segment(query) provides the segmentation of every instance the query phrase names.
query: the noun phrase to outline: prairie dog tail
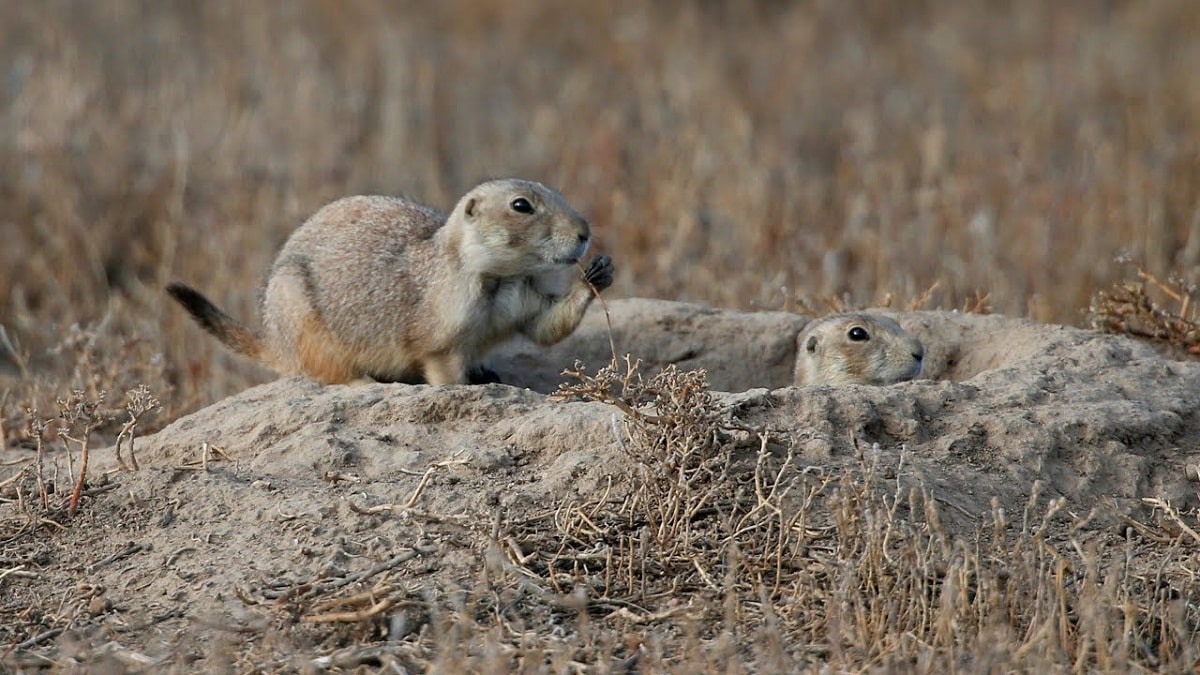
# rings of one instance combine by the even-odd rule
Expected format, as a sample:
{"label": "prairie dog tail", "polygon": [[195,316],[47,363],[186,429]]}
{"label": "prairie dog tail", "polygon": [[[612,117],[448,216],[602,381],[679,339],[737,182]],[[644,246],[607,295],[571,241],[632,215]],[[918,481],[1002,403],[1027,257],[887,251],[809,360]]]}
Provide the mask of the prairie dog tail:
{"label": "prairie dog tail", "polygon": [[261,337],[225,313],[197,290],[181,283],[174,282],[167,285],[166,289],[170,296],[181,304],[199,325],[235,352],[260,362],[264,362],[264,347]]}

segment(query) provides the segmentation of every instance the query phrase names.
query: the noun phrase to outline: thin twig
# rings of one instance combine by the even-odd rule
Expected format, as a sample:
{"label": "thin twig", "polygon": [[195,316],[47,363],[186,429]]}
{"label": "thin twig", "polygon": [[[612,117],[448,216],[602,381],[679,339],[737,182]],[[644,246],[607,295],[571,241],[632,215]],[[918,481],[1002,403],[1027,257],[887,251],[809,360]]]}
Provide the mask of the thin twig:
{"label": "thin twig", "polygon": [[[294,589],[307,588],[301,597],[311,597],[337,589],[366,579],[399,566],[424,554],[431,553],[437,550],[428,546],[420,548],[415,548],[393,557],[367,570],[340,578],[318,582],[307,585],[294,586]],[[282,597],[287,597],[290,593],[284,593]]]}
{"label": "thin twig", "polygon": [[91,573],[107,565],[122,559],[133,555],[148,548],[147,546],[142,544],[132,543],[124,550],[109,556],[87,566],[83,569],[87,573]]}
{"label": "thin twig", "polygon": [[24,641],[16,645],[15,650],[19,651],[29,649],[42,643],[50,640],[56,637],[65,631],[65,627],[61,627],[48,630]]}
{"label": "thin twig", "polygon": [[1157,498],[1143,498],[1142,501],[1154,507],[1162,509],[1170,519],[1196,542],[1200,544],[1200,533],[1185,523],[1176,510],[1165,500]]}
{"label": "thin twig", "polygon": [[19,566],[1,571],[0,572],[0,582],[8,576],[12,576],[17,578],[34,579],[40,578],[40,575],[34,572],[25,571],[24,566]]}
{"label": "thin twig", "polygon": [[302,616],[301,621],[305,623],[359,623],[382,613],[393,606],[397,600],[389,597],[376,603],[366,610],[339,612],[315,615]]}

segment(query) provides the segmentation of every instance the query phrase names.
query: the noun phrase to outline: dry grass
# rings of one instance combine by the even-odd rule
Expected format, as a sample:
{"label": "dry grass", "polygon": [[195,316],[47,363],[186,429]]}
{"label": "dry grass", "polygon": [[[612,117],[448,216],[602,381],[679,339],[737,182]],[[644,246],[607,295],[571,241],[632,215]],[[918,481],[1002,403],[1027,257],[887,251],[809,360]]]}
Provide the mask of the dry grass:
{"label": "dry grass", "polygon": [[[996,311],[1153,337],[1196,353],[1196,319],[1191,298],[1200,251],[1200,10],[1194,2],[783,2],[545,3],[514,1],[219,3],[49,0],[0,7],[0,440],[59,451],[77,437],[125,440],[269,376],[224,352],[169,303],[161,287],[174,278],[198,285],[236,316],[253,319],[261,276],[287,233],[324,202],[348,193],[402,193],[444,207],[481,178],[516,174],[556,184],[595,224],[600,246],[619,266],[613,294],[695,300],[723,306],[799,309],[887,304]],[[1166,537],[1150,549],[1087,534],[1051,505],[1033,504],[1021,520],[964,537],[946,534],[925,495],[892,493],[868,456],[854,476],[786,475],[786,440],[726,426],[694,374],[670,373],[662,381],[605,381],[591,393],[632,413],[624,433],[631,453],[646,453],[636,492],[620,504],[562,504],[547,524],[504,523],[483,579],[463,591],[420,601],[434,630],[405,655],[385,649],[364,659],[351,639],[326,667],[398,660],[448,671],[497,663],[518,669],[545,656],[563,671],[577,661],[629,667],[629,658],[678,670],[736,671],[745,660],[847,670],[1180,670],[1194,663],[1195,601],[1179,561],[1186,539]],[[355,596],[292,608],[296,618],[366,611],[415,599],[384,575]],[[71,480],[39,493],[43,513],[64,509]],[[514,594],[533,594],[519,626],[502,613]],[[551,537],[557,559],[527,557],[538,537]],[[1122,255],[1155,272],[1128,283]],[[65,433],[46,417],[62,397]],[[671,605],[667,593],[693,590],[691,604]],[[263,664],[288,659],[262,645]],[[546,637],[537,626],[573,626]]]}
{"label": "dry grass", "polygon": [[[254,6],[108,0],[80,7],[63,1],[9,4],[1,10],[0,177],[5,245],[0,252],[0,321],[34,379],[48,380],[41,407],[71,388],[70,362],[54,351],[74,324],[99,329],[98,357],[124,373],[157,359],[162,371],[102,388],[123,392],[143,382],[163,398],[169,418],[264,379],[266,373],[225,353],[168,303],[162,284],[178,278],[201,287],[237,316],[255,320],[258,287],[275,251],[289,231],[328,199],[355,192],[403,193],[445,207],[474,182],[497,175],[528,176],[556,185],[595,222],[600,246],[618,261],[617,294],[696,300],[733,307],[822,307],[822,297],[857,306],[891,298],[905,306],[931,289],[925,307],[968,307],[984,295],[993,311],[1077,324],[1094,293],[1124,278],[1115,256],[1126,253],[1160,275],[1191,277],[1200,258],[1200,72],[1191,65],[1200,60],[1200,9],[1183,0],[1150,3],[818,2],[557,4],[458,0],[429,7],[366,1]],[[122,342],[139,338],[137,353],[122,353]]]}

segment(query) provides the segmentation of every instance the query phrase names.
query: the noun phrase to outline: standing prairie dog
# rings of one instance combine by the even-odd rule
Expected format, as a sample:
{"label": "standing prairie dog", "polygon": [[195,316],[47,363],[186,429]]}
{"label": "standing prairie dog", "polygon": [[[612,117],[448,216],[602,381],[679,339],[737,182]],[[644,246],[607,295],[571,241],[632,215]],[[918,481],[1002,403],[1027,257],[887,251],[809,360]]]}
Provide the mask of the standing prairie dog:
{"label": "standing prairie dog", "polygon": [[484,357],[493,346],[519,333],[542,345],[552,345],[574,332],[596,291],[612,285],[614,269],[609,256],[595,256],[582,275],[576,270],[592,239],[590,225],[558,192],[539,183],[507,178],[480,184],[460,199],[449,215],[404,199],[379,196],[350,196],[325,205],[288,238],[271,268],[262,303],[263,332],[256,333],[235,321],[193,288],[173,282],[166,290],[208,331],[233,350],[287,375],[304,374],[325,383],[344,383],[368,378],[380,381],[458,385],[479,378]]}
{"label": "standing prairie dog", "polygon": [[913,379],[920,374],[925,351],[921,342],[891,318],[867,313],[846,313],[816,319],[809,323],[797,338],[797,353],[793,384],[800,386],[824,384],[857,384],[886,385]]}

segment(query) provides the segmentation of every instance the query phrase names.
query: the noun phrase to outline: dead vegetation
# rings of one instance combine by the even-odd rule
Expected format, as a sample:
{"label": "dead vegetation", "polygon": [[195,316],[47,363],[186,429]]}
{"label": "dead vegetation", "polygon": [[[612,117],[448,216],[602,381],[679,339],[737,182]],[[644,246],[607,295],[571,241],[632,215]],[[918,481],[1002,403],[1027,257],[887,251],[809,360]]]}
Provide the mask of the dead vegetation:
{"label": "dead vegetation", "polygon": [[[0,467],[0,592],[50,565],[37,543],[90,516],[88,496],[116,488],[119,476],[88,475],[89,452],[114,441],[122,469],[138,470],[134,436],[262,379],[263,374],[223,353],[166,304],[161,285],[176,277],[200,283],[238,316],[253,319],[257,285],[279,242],[299,221],[333,196],[362,192],[406,193],[443,207],[477,179],[508,173],[554,182],[595,221],[600,246],[619,262],[618,293],[803,311],[874,304],[1003,312],[1074,323],[1087,300],[1092,325],[1200,353],[1192,287],[1177,273],[1200,262],[1196,42],[1200,13],[1191,3],[1078,3],[665,3],[640,7],[463,0],[423,10],[374,2],[264,4],[233,13],[209,4],[109,2],[93,4],[11,3],[0,9],[0,194],[8,208],[0,217],[0,443],[37,454]],[[99,593],[83,580],[42,606],[2,603],[0,625],[26,631],[3,646],[3,666],[63,669],[105,661],[133,669],[225,663],[236,670],[631,671],[726,672],[803,670],[944,672],[967,670],[1184,671],[1196,664],[1196,597],[1188,566],[1195,551],[1194,516],[1162,508],[1163,520],[1098,531],[1066,505],[1033,500],[1018,518],[997,508],[970,534],[948,532],[930,495],[900,486],[903,464],[888,466],[863,447],[859,470],[837,475],[794,465],[788,437],[739,425],[729,411],[714,409],[701,373],[668,371],[642,382],[633,363],[615,363],[561,392],[614,405],[614,430],[637,469],[604,500],[556,503],[538,518],[468,523],[420,510],[420,494],[363,517],[406,514],[435,536],[459,536],[479,557],[478,578],[421,585],[406,570],[421,542],[365,573],[241,589],[247,622],[215,626],[229,641],[154,658],[129,647],[128,633],[77,639],[52,652],[44,648],[94,615]],[[1128,249],[1152,271],[1125,282],[1118,266],[1096,264]],[[70,454],[71,475],[43,475],[46,453]],[[205,448],[194,471],[220,452]]]}
{"label": "dead vegetation", "polygon": [[1200,356],[1200,315],[1193,299],[1195,285],[1175,276],[1165,281],[1142,269],[1138,269],[1135,278],[1116,283],[1111,288],[1097,293],[1088,309],[1088,316],[1094,328],[1118,334],[1128,335],[1167,346],[1187,356]]}

